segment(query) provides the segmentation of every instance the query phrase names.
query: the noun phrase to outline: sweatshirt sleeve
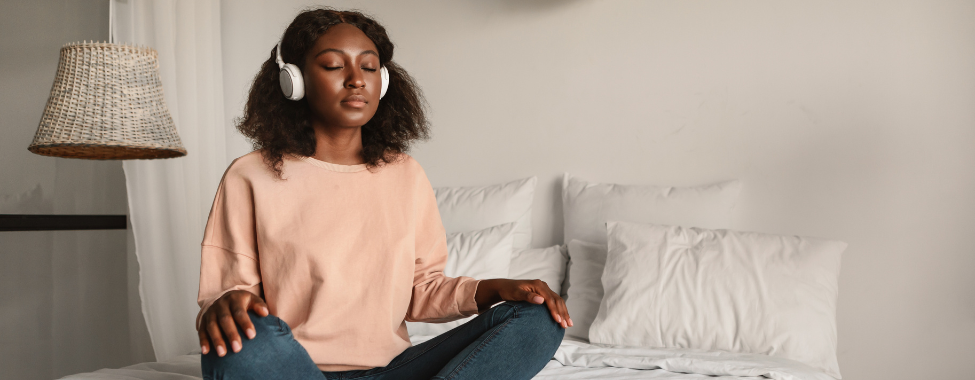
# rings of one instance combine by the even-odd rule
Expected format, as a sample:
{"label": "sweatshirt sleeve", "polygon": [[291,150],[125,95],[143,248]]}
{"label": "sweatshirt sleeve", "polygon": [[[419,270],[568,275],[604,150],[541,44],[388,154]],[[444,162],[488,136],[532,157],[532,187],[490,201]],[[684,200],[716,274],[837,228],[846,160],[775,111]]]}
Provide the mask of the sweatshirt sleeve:
{"label": "sweatshirt sleeve", "polygon": [[478,309],[474,298],[479,280],[467,276],[448,277],[443,274],[448,254],[445,229],[442,223],[433,189],[422,168],[420,168],[415,191],[416,198],[414,202],[416,219],[415,228],[415,266],[412,297],[405,320],[411,322],[447,322],[478,314]]}
{"label": "sweatshirt sleeve", "polygon": [[213,303],[227,292],[234,290],[246,290],[261,297],[261,281],[255,231],[253,198],[250,184],[234,167],[234,163],[231,163],[218,186],[204,232],[204,238],[201,244],[201,259],[199,293],[197,302],[201,308],[196,319],[196,327],[199,332],[202,316]]}

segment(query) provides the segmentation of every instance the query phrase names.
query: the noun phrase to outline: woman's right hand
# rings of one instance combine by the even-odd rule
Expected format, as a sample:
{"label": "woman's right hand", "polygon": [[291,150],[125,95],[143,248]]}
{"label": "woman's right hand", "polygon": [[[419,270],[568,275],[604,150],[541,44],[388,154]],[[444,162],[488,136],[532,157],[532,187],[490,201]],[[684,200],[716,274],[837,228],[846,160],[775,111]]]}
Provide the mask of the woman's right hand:
{"label": "woman's right hand", "polygon": [[215,346],[218,356],[223,357],[226,353],[226,345],[223,337],[227,338],[234,352],[239,352],[242,346],[242,341],[238,333],[237,324],[244,330],[250,340],[256,336],[256,331],[246,311],[252,310],[260,316],[265,317],[269,314],[269,310],[263,299],[247,290],[233,290],[225,294],[212,304],[202,316],[200,329],[198,332],[201,346],[202,354],[206,354],[210,351],[211,343]]}

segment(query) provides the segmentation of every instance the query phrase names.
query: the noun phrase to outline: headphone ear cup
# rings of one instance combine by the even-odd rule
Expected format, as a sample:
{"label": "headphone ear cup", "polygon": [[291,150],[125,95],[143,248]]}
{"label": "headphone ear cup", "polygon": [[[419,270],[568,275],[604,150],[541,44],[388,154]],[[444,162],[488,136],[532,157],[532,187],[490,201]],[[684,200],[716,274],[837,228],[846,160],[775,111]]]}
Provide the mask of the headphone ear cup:
{"label": "headphone ear cup", "polygon": [[286,98],[295,101],[302,99],[304,95],[304,87],[303,78],[299,68],[295,65],[286,63],[280,71],[279,80],[282,91]]}
{"label": "headphone ear cup", "polygon": [[382,66],[380,70],[381,80],[381,91],[380,98],[384,97],[387,91],[389,84],[389,76],[388,71],[385,66]]}

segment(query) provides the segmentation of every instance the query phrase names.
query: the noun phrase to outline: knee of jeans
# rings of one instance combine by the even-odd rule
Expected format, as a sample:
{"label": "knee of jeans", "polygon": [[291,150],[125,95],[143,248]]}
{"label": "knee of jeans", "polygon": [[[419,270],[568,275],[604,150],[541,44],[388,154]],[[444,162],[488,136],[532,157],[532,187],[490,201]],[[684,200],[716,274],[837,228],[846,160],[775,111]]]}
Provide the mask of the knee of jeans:
{"label": "knee of jeans", "polygon": [[220,357],[217,353],[216,347],[212,346],[208,353],[201,356],[203,367],[212,369],[217,368],[223,369],[245,367],[259,363],[261,357],[265,357],[268,350],[278,350],[282,347],[288,347],[292,338],[290,329],[284,321],[273,315],[262,317],[252,311],[248,311],[248,315],[255,329],[255,338],[248,338],[245,329],[237,325],[238,335],[242,343],[241,351],[233,352],[228,336],[223,335],[225,351],[224,357]]}
{"label": "knee of jeans", "polygon": [[560,343],[564,335],[565,329],[555,320],[546,304],[535,304],[523,301],[518,302],[513,305],[518,311],[519,318],[523,318],[535,329],[540,332],[542,336],[550,337]]}
{"label": "knee of jeans", "polygon": [[273,314],[269,314],[265,317],[258,316],[254,311],[249,310],[247,313],[258,334],[263,330],[267,330],[276,331],[281,330],[290,332],[290,327],[282,320]]}
{"label": "knee of jeans", "polygon": [[531,339],[542,345],[549,347],[554,351],[560,344],[564,337],[565,330],[554,318],[551,312],[546,304],[535,304],[528,302],[522,302],[517,305],[519,319],[524,319],[529,327],[527,334],[533,335]]}
{"label": "knee of jeans", "polygon": [[[255,335],[252,339],[247,337],[245,328],[237,323],[237,332],[242,344],[241,353],[248,347],[267,345],[270,340],[286,339],[290,337],[290,329],[285,322],[272,314],[265,317],[261,317],[252,311],[247,311],[249,318],[255,329]],[[222,337],[226,351],[225,358],[235,353],[232,351],[230,338],[225,332]],[[208,353],[204,357],[212,356],[217,360],[216,346],[212,346]]]}

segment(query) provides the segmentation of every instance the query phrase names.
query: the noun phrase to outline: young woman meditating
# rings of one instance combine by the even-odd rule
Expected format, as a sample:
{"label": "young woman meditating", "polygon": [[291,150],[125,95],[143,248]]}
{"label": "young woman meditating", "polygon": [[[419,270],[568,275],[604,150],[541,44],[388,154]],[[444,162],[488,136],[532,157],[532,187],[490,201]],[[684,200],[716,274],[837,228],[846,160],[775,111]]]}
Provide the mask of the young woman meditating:
{"label": "young woman meditating", "polygon": [[[422,167],[406,152],[413,141],[429,137],[419,89],[404,69],[392,61],[393,47],[382,25],[358,12],[315,9],[302,12],[294,19],[254,80],[238,129],[254,142],[256,150],[234,160],[222,176],[202,239],[198,326],[204,379],[418,379],[531,379],[551,359],[571,322],[563,300],[541,280],[451,278],[442,274],[449,252],[433,189]],[[471,321],[418,345],[412,347],[404,321],[446,322],[477,314]]]}

